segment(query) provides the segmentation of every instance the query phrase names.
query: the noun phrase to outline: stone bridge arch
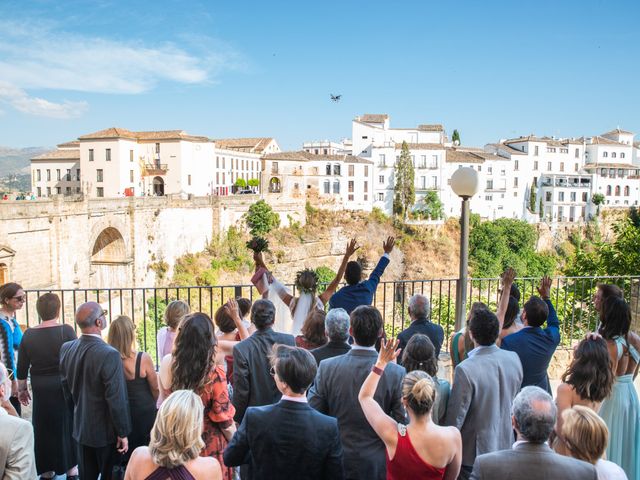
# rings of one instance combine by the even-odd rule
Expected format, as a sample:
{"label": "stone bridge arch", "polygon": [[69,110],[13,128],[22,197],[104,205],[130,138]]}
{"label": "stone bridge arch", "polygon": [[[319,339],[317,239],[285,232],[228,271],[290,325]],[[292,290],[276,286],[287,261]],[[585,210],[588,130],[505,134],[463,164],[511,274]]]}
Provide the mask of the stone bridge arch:
{"label": "stone bridge arch", "polygon": [[126,235],[127,229],[123,222],[118,219],[101,219],[92,226],[88,249],[90,269],[89,276],[89,282],[92,287],[99,288],[108,288],[133,286],[133,253]]}

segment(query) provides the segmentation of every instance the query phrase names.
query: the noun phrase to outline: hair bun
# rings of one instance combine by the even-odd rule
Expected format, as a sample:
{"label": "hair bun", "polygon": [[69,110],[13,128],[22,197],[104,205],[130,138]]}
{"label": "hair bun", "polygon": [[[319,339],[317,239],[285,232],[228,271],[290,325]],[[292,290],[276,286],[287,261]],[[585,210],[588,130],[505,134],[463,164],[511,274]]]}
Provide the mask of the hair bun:
{"label": "hair bun", "polygon": [[433,401],[433,397],[435,397],[435,385],[433,380],[429,377],[424,377],[416,382],[413,386],[411,390],[411,394],[417,402],[422,403]]}

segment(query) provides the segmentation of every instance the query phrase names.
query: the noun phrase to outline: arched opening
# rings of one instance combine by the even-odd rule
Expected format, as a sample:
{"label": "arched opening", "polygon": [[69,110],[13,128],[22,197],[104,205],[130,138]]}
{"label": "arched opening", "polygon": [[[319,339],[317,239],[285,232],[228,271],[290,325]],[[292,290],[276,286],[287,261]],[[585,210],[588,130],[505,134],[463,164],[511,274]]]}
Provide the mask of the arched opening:
{"label": "arched opening", "polygon": [[153,178],[153,194],[156,196],[164,196],[164,181],[161,177],[157,176]]}
{"label": "arched opening", "polygon": [[126,263],[127,261],[126,247],[123,237],[117,229],[109,226],[102,231],[94,243],[91,256],[91,263]]}
{"label": "arched opening", "polygon": [[8,267],[5,263],[0,263],[0,285],[2,285],[6,283],[8,283],[9,279],[8,271]]}
{"label": "arched opening", "polygon": [[280,179],[276,177],[272,177],[269,183],[269,192],[272,193],[280,193],[281,191],[281,186]]}

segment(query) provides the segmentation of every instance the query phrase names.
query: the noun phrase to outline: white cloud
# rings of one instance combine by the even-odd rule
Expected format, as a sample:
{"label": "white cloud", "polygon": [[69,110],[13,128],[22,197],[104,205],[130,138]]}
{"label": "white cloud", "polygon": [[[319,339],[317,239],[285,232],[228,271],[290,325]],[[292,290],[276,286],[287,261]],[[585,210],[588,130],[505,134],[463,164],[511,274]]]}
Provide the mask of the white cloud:
{"label": "white cloud", "polygon": [[190,46],[190,52],[172,43],[150,46],[138,41],[120,41],[65,32],[54,29],[50,24],[17,24],[12,22],[0,21],[0,98],[22,112],[58,118],[67,118],[81,114],[88,106],[83,102],[69,102],[57,103],[31,96],[27,92],[32,89],[45,90],[62,90],[114,94],[138,94],[151,90],[160,82],[166,81],[187,84],[200,84],[214,81],[220,71],[238,68],[240,64],[239,57],[232,49],[209,38]]}

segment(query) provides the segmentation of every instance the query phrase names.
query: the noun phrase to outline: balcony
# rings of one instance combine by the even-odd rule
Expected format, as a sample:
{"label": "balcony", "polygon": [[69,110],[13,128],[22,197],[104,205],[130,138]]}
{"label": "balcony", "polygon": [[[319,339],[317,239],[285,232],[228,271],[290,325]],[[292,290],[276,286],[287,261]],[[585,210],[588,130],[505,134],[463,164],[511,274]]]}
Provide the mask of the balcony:
{"label": "balcony", "polygon": [[154,163],[156,164],[145,164],[144,169],[142,173],[143,176],[157,176],[166,175],[168,169],[168,165],[166,164]]}

